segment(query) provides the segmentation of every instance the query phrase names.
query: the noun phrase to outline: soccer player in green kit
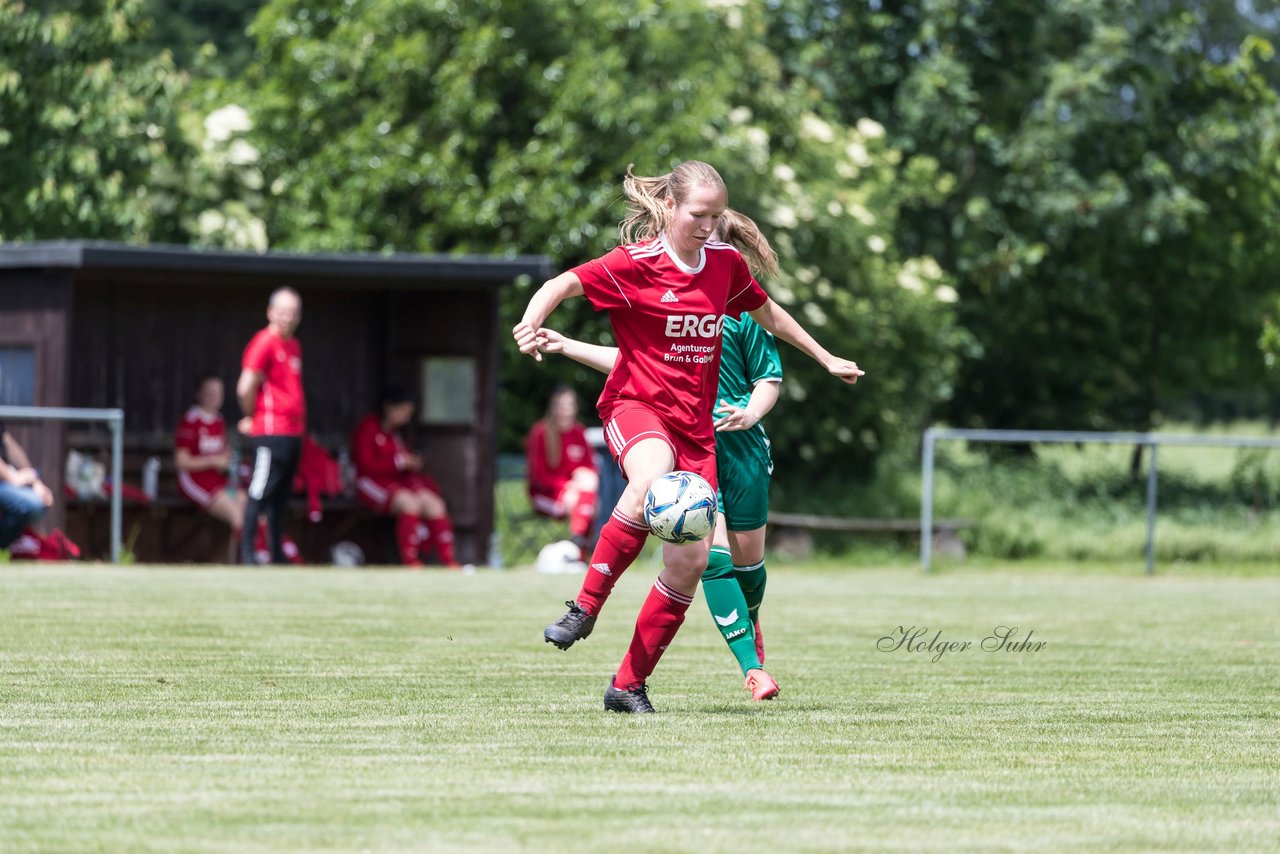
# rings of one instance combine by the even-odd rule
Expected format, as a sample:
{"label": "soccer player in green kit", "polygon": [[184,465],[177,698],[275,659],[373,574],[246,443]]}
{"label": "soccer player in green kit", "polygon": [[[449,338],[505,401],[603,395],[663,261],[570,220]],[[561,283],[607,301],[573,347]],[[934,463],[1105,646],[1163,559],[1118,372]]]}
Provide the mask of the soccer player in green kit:
{"label": "soccer player in green kit", "polygon": [[[755,700],[773,699],[779,692],[778,684],[763,668],[764,652],[758,614],[765,590],[766,573],[764,557],[769,481],[773,468],[768,437],[760,421],[776,404],[783,372],[774,338],[747,314],[724,319],[715,424],[717,470],[720,483],[717,523],[706,569],[701,578],[705,598],[717,628],[737,660],[745,678],[745,688]],[[732,244],[742,253],[754,275],[777,272],[776,257],[752,220],[730,209],[725,211],[714,238]],[[605,373],[612,369],[618,349],[588,344],[544,328],[540,347],[544,352],[559,353]]]}

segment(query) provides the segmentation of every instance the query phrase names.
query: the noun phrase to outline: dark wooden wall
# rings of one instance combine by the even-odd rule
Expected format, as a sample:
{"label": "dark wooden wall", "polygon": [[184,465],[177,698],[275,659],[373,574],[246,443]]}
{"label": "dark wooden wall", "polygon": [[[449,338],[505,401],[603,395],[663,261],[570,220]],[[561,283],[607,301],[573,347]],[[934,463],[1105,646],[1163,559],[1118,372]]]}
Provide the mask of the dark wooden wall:
{"label": "dark wooden wall", "polygon": [[[421,359],[428,355],[460,355],[476,357],[478,395],[473,426],[413,426],[407,438],[425,453],[430,471],[440,483],[457,525],[460,559],[483,562],[492,525],[493,456],[496,445],[497,286],[387,285],[327,280],[319,284],[295,283],[303,297],[303,319],[298,335],[303,347],[309,431],[332,451],[345,442],[356,423],[371,407],[382,384],[391,379],[418,390]],[[69,381],[64,405],[88,407],[122,407],[126,413],[126,438],[131,447],[169,448],[176,419],[190,404],[194,379],[208,370],[222,376],[228,390],[224,414],[230,424],[240,415],[233,397],[243,349],[254,333],[265,325],[266,302],[271,291],[285,282],[268,278],[236,280],[193,274],[169,277],[150,273],[80,273],[75,281]]]}
{"label": "dark wooden wall", "polygon": [[[277,282],[230,287],[196,279],[160,283],[140,277],[125,279],[77,279],[75,291],[75,313],[69,406],[119,406],[126,411],[126,428],[133,441],[170,442],[177,418],[191,404],[194,380],[210,370],[223,378],[228,394],[224,414],[231,423],[240,415],[233,397],[244,348],[252,336],[265,325],[266,301]],[[304,351],[304,376],[311,431],[327,442],[337,441],[345,429],[362,415],[384,369],[381,339],[386,294],[303,288],[303,322],[298,334]]]}
{"label": "dark wooden wall", "polygon": [[477,359],[475,412],[473,426],[416,425],[410,432],[426,453],[427,465],[440,483],[457,525],[475,532],[474,542],[467,544],[463,560],[480,563],[487,559],[487,538],[493,526],[493,496],[496,461],[497,314],[497,291],[492,289],[462,293],[422,291],[391,293],[386,329],[390,376],[416,389],[421,387],[419,371],[423,357],[434,355],[468,355]]}
{"label": "dark wooden wall", "polygon": [[[72,287],[70,278],[65,274],[17,271],[7,274],[0,282],[0,346],[31,346],[35,352],[36,387],[34,404],[38,406],[62,406],[67,385],[68,369],[68,315],[71,310]],[[14,437],[21,443],[44,480],[56,496],[61,494],[65,459],[64,430],[57,422],[10,422],[5,424]],[[57,500],[48,517],[48,524],[61,526],[63,521],[63,504]]]}

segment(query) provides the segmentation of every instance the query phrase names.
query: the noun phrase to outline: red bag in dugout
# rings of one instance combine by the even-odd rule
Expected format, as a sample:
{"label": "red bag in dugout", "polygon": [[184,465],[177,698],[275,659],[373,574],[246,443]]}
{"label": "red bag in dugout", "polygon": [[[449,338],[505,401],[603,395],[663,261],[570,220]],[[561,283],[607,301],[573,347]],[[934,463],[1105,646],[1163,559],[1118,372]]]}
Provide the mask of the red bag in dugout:
{"label": "red bag in dugout", "polygon": [[54,528],[48,535],[42,535],[29,526],[16,541],[10,544],[8,550],[11,558],[16,559],[51,561],[64,561],[78,559],[81,553],[80,548],[60,529]]}
{"label": "red bag in dugout", "polygon": [[308,516],[312,522],[321,522],[322,514],[321,496],[333,497],[339,495],[342,490],[340,467],[336,460],[308,434],[303,439],[297,472],[293,485],[293,492],[298,493],[306,493],[308,501]]}

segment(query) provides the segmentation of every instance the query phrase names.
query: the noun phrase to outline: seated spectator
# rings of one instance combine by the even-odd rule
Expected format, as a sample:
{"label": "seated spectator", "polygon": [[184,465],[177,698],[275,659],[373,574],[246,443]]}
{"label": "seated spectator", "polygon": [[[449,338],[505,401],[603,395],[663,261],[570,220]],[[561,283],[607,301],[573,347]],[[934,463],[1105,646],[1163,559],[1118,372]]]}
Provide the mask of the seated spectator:
{"label": "seated spectator", "polygon": [[52,504],[53,498],[52,492],[41,480],[22,446],[7,430],[0,421],[0,549],[7,549],[24,531],[28,526],[41,518]]}
{"label": "seated spectator", "polygon": [[414,403],[404,387],[390,386],[382,393],[378,409],[361,421],[352,435],[352,454],[357,476],[356,487],[358,499],[376,512],[396,516],[397,542],[403,564],[415,567],[422,566],[421,556],[428,546],[436,551],[442,564],[451,568],[461,567],[455,557],[452,524],[439,488],[433,478],[423,472],[423,457],[409,451],[400,434],[401,429],[409,423],[414,411]]}
{"label": "seated spectator", "polygon": [[545,416],[533,425],[526,440],[528,487],[531,502],[535,512],[557,519],[568,518],[571,541],[583,551],[587,548],[594,521],[599,480],[593,453],[587,441],[584,428],[578,420],[578,400],[574,390],[566,386],[559,386],[552,392]]}
{"label": "seated spectator", "polygon": [[221,410],[224,399],[224,385],[219,377],[209,374],[201,377],[195,385],[195,403],[181,418],[175,432],[175,465],[178,473],[177,481],[180,492],[211,515],[229,525],[237,543],[243,526],[246,492],[232,488],[230,479],[231,453],[227,443],[226,425]]}

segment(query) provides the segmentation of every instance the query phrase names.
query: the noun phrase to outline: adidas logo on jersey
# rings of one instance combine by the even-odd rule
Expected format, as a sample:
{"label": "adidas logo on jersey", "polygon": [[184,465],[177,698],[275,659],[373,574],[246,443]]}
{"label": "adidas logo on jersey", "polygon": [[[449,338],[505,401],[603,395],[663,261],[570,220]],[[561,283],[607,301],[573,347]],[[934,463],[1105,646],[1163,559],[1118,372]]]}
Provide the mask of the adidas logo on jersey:
{"label": "adidas logo on jersey", "polygon": [[669,288],[659,301],[662,303],[673,303],[678,302],[678,299]]}

